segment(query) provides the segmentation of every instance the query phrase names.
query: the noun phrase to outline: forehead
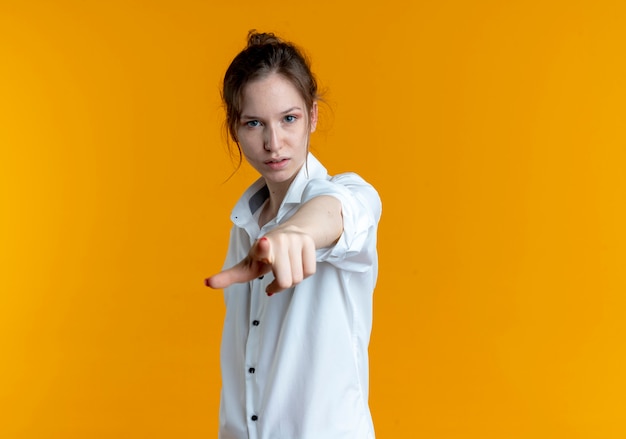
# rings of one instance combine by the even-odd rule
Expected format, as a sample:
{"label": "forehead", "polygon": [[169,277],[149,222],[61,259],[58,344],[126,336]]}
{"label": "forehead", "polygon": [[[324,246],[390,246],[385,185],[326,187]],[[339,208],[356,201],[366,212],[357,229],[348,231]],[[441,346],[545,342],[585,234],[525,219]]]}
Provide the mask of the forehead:
{"label": "forehead", "polygon": [[279,74],[273,73],[269,75],[252,81],[245,85],[242,91],[242,113],[247,114],[251,112],[255,114],[262,112],[267,113],[281,112],[293,107],[300,107],[303,111],[305,108],[305,103],[297,88],[292,83],[290,80]]}

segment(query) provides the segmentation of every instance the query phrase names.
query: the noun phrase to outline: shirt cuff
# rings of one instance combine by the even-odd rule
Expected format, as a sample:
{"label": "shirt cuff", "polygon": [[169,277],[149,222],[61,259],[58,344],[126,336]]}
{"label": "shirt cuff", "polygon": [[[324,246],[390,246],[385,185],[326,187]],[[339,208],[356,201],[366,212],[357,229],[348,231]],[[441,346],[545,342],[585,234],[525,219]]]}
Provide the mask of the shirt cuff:
{"label": "shirt cuff", "polygon": [[359,272],[367,271],[375,261],[375,247],[376,237],[369,234],[376,233],[376,227],[381,211],[380,199],[374,188],[357,175],[352,173],[338,175],[330,180],[314,179],[307,184],[302,197],[302,204],[318,196],[332,196],[338,199],[342,204],[343,231],[337,243],[333,246],[316,250],[316,257],[318,262],[328,262],[342,269]]}

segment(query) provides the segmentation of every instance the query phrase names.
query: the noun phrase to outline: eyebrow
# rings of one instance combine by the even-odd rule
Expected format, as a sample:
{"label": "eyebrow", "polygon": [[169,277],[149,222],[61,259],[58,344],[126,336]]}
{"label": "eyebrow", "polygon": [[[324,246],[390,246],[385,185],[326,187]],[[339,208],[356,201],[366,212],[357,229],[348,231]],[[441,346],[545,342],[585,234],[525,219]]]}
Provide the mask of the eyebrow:
{"label": "eyebrow", "polygon": [[[280,114],[282,115],[290,113],[297,110],[298,111],[302,111],[301,107],[295,106],[279,113]],[[241,120],[246,119],[253,120],[262,119],[256,116],[243,114],[242,114],[240,118]]]}
{"label": "eyebrow", "polygon": [[294,106],[296,107],[292,107],[287,110],[282,112],[281,114],[284,114],[292,112],[295,110],[302,111],[300,107]]}

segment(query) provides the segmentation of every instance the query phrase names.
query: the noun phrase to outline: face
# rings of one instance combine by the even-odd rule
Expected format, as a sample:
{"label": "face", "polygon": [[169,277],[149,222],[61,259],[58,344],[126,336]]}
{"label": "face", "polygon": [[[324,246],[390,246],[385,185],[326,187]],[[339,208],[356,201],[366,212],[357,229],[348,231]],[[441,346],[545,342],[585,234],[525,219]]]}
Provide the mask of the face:
{"label": "face", "polygon": [[273,73],[268,76],[248,83],[243,90],[242,112],[237,132],[239,142],[245,158],[264,178],[270,190],[288,187],[298,171],[305,164],[310,133],[315,130],[317,119],[317,106],[315,102],[309,115],[303,99],[291,82],[281,75]]}

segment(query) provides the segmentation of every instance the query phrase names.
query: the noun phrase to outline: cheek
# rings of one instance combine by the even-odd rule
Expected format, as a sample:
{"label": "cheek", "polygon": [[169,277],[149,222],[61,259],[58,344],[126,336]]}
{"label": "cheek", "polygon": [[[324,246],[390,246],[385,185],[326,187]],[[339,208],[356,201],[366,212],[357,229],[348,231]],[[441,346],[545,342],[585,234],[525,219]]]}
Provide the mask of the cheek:
{"label": "cheek", "polygon": [[238,134],[239,142],[241,147],[244,152],[253,150],[258,142],[258,137],[260,137],[253,132],[244,130],[240,130]]}
{"label": "cheek", "polygon": [[306,139],[309,135],[309,127],[305,122],[296,127],[292,127],[286,136],[292,143],[297,144],[301,142]]}
{"label": "cheek", "polygon": [[309,143],[310,137],[312,131],[309,131],[309,127],[307,126],[306,125],[299,136],[300,142],[307,144]]}

